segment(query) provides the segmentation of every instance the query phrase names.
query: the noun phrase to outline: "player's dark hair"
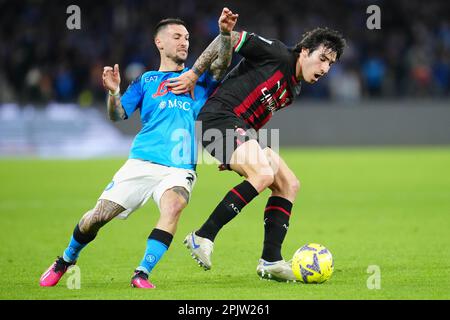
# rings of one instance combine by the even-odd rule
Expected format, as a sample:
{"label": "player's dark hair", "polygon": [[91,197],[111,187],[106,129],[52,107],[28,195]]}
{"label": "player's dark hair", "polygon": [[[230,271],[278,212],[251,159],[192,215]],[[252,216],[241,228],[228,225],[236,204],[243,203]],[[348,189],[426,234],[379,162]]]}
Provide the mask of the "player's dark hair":
{"label": "player's dark hair", "polygon": [[323,44],[325,48],[329,49],[336,52],[336,58],[339,59],[343,52],[346,42],[341,33],[340,32],[324,27],[326,28],[316,28],[312,30],[308,31],[304,34],[302,39],[294,48],[294,52],[301,53],[302,48],[309,49],[310,53],[317,49],[321,45]]}
{"label": "player's dark hair", "polygon": [[168,25],[173,25],[171,24],[180,25],[184,25],[182,26],[186,27],[186,25],[184,21],[178,18],[168,18],[164,19],[159,22],[158,23],[155,28],[154,36],[155,38],[160,31],[162,29]]}

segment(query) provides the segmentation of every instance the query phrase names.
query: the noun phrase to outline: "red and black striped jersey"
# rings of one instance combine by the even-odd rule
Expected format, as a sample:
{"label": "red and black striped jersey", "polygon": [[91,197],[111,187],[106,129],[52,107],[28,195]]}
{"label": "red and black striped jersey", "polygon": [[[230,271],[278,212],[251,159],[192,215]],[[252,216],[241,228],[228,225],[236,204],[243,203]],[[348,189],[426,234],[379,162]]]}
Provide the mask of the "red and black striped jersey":
{"label": "red and black striped jersey", "polygon": [[255,34],[243,31],[238,42],[234,47],[235,51],[244,57],[236,67],[232,69],[222,82],[219,87],[209,99],[203,108],[202,112],[215,112],[217,108],[225,108],[244,120],[252,127],[257,130],[270,120],[274,112],[290,104],[300,92],[300,83],[295,78],[296,62],[299,56],[279,40],[268,40]]}

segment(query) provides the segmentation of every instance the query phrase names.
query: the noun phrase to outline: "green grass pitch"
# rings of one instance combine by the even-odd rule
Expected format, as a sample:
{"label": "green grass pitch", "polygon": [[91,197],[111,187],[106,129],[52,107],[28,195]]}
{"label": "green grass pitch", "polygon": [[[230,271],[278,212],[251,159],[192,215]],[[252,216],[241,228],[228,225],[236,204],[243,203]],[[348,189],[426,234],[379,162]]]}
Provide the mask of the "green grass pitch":
{"label": "green grass pitch", "polygon": [[[283,256],[289,260],[296,249],[309,242],[321,243],[329,248],[335,259],[335,270],[331,280],[321,285],[290,284],[259,280],[256,274],[256,265],[261,253],[263,236],[263,211],[269,192],[265,192],[244,209],[242,213],[222,230],[216,240],[212,270],[206,272],[198,267],[182,244],[182,240],[189,231],[199,227],[227,191],[242,180],[234,173],[217,171],[214,165],[200,165],[198,169],[199,178],[190,204],[183,213],[172,245],[152,274],[151,279],[157,286],[157,290],[139,290],[130,288],[129,283],[132,272],[142,257],[148,235],[156,223],[158,213],[153,203],[147,204],[124,221],[114,220],[103,228],[94,242],[84,249],[78,262],[81,272],[81,290],[69,290],[66,285],[67,274],[55,288],[41,288],[38,283],[40,275],[65,247],[79,218],[95,204],[97,198],[125,159],[80,160],[0,160],[0,213],[1,221],[0,244],[0,299],[258,299],[450,299],[450,148],[373,148],[313,149],[284,149],[280,153],[300,179],[302,186],[291,217],[290,227],[283,248]],[[380,268],[381,289],[369,289],[371,274],[367,268],[374,265]]]}

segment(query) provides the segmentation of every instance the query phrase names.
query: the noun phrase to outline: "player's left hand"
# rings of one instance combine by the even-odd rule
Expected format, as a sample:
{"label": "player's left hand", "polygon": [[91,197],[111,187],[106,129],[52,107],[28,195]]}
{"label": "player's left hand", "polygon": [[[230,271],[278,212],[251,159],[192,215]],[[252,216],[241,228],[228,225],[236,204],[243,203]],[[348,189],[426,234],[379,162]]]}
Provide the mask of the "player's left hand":
{"label": "player's left hand", "polygon": [[224,7],[222,11],[221,15],[219,18],[219,28],[221,32],[225,32],[230,33],[233,29],[237,21],[238,15],[239,14],[234,14],[231,10],[226,7]]}
{"label": "player's left hand", "polygon": [[169,79],[169,81],[166,85],[172,93],[177,94],[181,94],[183,93],[190,92],[192,99],[195,100],[194,91],[196,83],[198,79],[198,75],[193,72],[192,70],[188,70],[188,71],[184,73],[177,77]]}

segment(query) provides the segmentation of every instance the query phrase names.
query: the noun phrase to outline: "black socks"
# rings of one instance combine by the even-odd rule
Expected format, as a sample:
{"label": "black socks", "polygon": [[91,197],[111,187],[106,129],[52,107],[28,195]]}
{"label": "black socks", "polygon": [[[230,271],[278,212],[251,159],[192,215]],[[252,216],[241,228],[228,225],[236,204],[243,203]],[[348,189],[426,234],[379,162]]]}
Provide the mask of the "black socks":
{"label": "black socks", "polygon": [[85,245],[94,240],[96,236],[96,233],[95,235],[85,234],[80,231],[79,226],[78,224],[77,224],[73,232],[73,238],[79,243]]}
{"label": "black socks", "polygon": [[200,229],[196,233],[199,237],[209,238],[212,242],[221,228],[230,221],[252,200],[258,195],[257,190],[252,185],[252,184],[245,180],[245,181],[235,187],[229,191],[222,201],[218,205]]}
{"label": "black socks", "polygon": [[[281,247],[287,232],[289,225],[289,221],[293,204],[288,200],[284,198],[276,196],[272,196],[268,200],[265,210],[264,217],[264,227],[265,231],[264,240],[264,245],[262,255],[262,259],[270,262],[282,260]],[[200,229],[195,233],[201,237],[207,238],[213,242],[217,234],[223,226],[229,222],[254,198],[258,195],[257,191],[248,181],[244,181],[231,190],[218,205]]]}
{"label": "black socks", "polygon": [[151,239],[156,240],[162,243],[163,243],[168,249],[173,239],[173,235],[170,233],[166,231],[160,229],[154,228],[150,234],[148,238],[149,239]]}
{"label": "black socks", "polygon": [[282,259],[281,248],[283,242],[289,226],[289,220],[293,204],[288,200],[284,198],[276,196],[272,196],[268,200],[265,210],[264,219],[264,230],[265,228],[264,245],[262,255],[262,259],[272,262],[277,261]]}

